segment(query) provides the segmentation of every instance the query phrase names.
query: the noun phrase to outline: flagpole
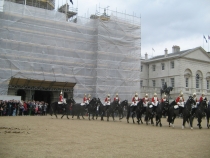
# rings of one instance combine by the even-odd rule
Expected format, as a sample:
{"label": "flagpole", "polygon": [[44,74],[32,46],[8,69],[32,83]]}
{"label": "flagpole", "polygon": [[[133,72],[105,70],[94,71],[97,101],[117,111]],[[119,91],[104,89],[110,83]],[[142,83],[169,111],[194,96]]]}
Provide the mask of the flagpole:
{"label": "flagpole", "polygon": [[203,36],[203,50],[204,48],[204,34]]}

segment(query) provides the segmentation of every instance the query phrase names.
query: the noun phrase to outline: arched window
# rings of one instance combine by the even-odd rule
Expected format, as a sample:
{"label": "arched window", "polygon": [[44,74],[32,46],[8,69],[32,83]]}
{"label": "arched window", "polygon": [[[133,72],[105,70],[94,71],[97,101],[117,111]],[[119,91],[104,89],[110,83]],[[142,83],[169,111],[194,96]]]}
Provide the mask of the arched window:
{"label": "arched window", "polygon": [[196,89],[202,89],[202,82],[203,76],[201,71],[197,71],[196,74],[195,78],[196,82]]}
{"label": "arched window", "polygon": [[192,72],[190,69],[186,69],[184,73],[185,82],[185,86],[187,89],[191,88],[191,84]]}

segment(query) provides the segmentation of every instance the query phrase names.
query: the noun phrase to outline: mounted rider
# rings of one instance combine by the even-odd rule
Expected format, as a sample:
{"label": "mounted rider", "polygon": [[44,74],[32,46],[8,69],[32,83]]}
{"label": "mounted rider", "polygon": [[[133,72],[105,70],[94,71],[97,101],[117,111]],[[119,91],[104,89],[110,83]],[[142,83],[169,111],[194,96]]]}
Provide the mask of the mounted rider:
{"label": "mounted rider", "polygon": [[199,104],[198,100],[196,96],[196,93],[193,93],[193,98],[196,103],[195,106],[193,103],[192,105],[192,109],[191,114],[194,115],[195,114],[195,110],[196,110],[198,104]]}
{"label": "mounted rider", "polygon": [[120,104],[120,100],[117,92],[115,98],[114,96],[114,101],[118,101],[119,105]]}
{"label": "mounted rider", "polygon": [[138,98],[138,93],[135,93],[135,95],[132,99],[132,103],[131,106],[137,106],[137,105],[140,100],[139,96]]}
{"label": "mounted rider", "polygon": [[63,99],[62,90],[60,93],[58,104],[63,104]]}
{"label": "mounted rider", "polygon": [[111,100],[110,95],[109,93],[105,99],[105,104],[104,105],[106,106],[106,110],[107,108],[108,110],[111,103]]}
{"label": "mounted rider", "polygon": [[179,107],[180,110],[179,111],[181,114],[184,107],[184,101],[183,92],[180,92],[180,94],[178,98],[177,96],[176,102]]}
{"label": "mounted rider", "polygon": [[154,93],[154,96],[152,98],[152,104],[154,108],[154,113],[159,102],[159,100],[156,93]]}
{"label": "mounted rider", "polygon": [[200,103],[204,100],[206,99],[204,91],[201,96],[199,101]]}
{"label": "mounted rider", "polygon": [[145,109],[148,105],[149,100],[148,95],[149,94],[145,94],[145,97],[143,99],[143,105]]}
{"label": "mounted rider", "polygon": [[84,94],[83,101],[81,104],[81,106],[88,105],[89,103],[89,101],[86,95],[87,94]]}
{"label": "mounted rider", "polygon": [[163,98],[161,99],[161,103],[165,102],[167,99],[166,97],[168,97],[164,94]]}

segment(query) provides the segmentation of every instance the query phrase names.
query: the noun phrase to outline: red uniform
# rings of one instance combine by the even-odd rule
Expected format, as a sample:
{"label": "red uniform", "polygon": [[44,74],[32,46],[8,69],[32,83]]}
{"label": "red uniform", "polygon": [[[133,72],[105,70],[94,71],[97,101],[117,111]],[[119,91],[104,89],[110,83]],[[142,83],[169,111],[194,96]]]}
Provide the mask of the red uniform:
{"label": "red uniform", "polygon": [[115,97],[114,100],[115,101],[120,101],[119,97]]}
{"label": "red uniform", "polygon": [[144,104],[145,103],[149,101],[149,98],[148,97],[144,97],[143,100]]}
{"label": "red uniform", "polygon": [[133,97],[132,100],[133,103],[135,104],[135,103],[140,101],[140,98],[138,97]]}
{"label": "red uniform", "polygon": [[152,100],[152,102],[155,102],[160,100],[156,97],[153,97]]}
{"label": "red uniform", "polygon": [[59,101],[62,102],[63,102],[63,96],[61,94],[59,97]]}
{"label": "red uniform", "polygon": [[83,99],[83,103],[86,103],[88,99],[89,98],[85,97]]}
{"label": "red uniform", "polygon": [[184,98],[183,97],[179,97],[176,99],[176,103],[177,103],[181,102],[179,101],[184,102]]}
{"label": "red uniform", "polygon": [[161,102],[165,102],[167,99],[166,98],[162,98],[161,101]]}
{"label": "red uniform", "polygon": [[200,102],[201,102],[206,98],[201,96],[200,98]]}

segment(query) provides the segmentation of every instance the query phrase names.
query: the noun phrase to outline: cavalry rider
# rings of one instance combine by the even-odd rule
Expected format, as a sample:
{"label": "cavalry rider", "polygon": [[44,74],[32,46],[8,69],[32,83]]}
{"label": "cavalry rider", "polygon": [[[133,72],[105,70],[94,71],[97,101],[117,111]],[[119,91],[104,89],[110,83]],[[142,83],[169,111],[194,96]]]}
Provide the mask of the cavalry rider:
{"label": "cavalry rider", "polygon": [[105,103],[106,109],[109,109],[109,107],[111,103],[111,100],[110,95],[109,93],[105,99]]}
{"label": "cavalry rider", "polygon": [[152,99],[152,102],[154,109],[153,109],[155,113],[156,109],[156,108],[158,104],[159,100],[156,93],[154,93],[154,95]]}
{"label": "cavalry rider", "polygon": [[137,105],[140,100],[139,96],[138,98],[138,93],[135,93],[135,95],[132,99],[132,104],[131,105],[133,108],[132,112],[133,111],[134,111],[137,106]]}
{"label": "cavalry rider", "polygon": [[206,97],[205,98],[205,93],[203,92],[200,98],[199,102],[201,103]]}
{"label": "cavalry rider", "polygon": [[143,105],[145,109],[148,105],[149,100],[148,95],[149,94],[145,94],[145,97],[143,99]]}
{"label": "cavalry rider", "polygon": [[120,104],[120,100],[117,92],[116,95],[114,99],[114,101],[118,101],[119,105]]}
{"label": "cavalry rider", "polygon": [[63,100],[64,101],[62,93],[62,90],[60,93],[58,104],[63,105],[64,104]]}
{"label": "cavalry rider", "polygon": [[165,102],[167,100],[166,97],[165,93],[162,99],[161,98],[161,103]]}
{"label": "cavalry rider", "polygon": [[196,103],[195,106],[193,103],[192,108],[191,114],[194,115],[196,109],[198,104],[199,104],[198,100],[196,96],[196,93],[193,93],[193,98]]}
{"label": "cavalry rider", "polygon": [[88,105],[89,104],[88,97],[87,99],[86,94],[84,94],[83,101],[81,104],[81,106]]}
{"label": "cavalry rider", "polygon": [[177,96],[176,102],[179,107],[180,111],[179,109],[179,113],[182,113],[182,111],[184,107],[184,103],[183,92],[181,92],[179,96],[178,98]]}

